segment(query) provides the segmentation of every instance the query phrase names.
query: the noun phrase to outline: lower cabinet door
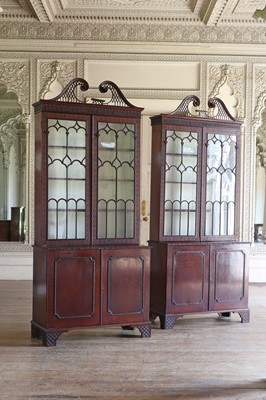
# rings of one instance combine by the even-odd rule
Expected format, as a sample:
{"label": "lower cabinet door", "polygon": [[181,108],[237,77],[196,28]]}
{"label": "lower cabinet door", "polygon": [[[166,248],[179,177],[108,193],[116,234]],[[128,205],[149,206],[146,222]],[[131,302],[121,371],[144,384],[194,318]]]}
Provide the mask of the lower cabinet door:
{"label": "lower cabinet door", "polygon": [[167,282],[166,284],[167,308],[166,312],[170,314],[183,313],[203,312],[208,310],[208,296],[209,256],[209,251],[208,246],[192,245],[177,245],[179,246],[170,245],[168,246],[167,265]]}
{"label": "lower cabinet door", "polygon": [[136,248],[132,249],[127,248],[123,249],[110,249],[102,250],[102,324],[120,324],[124,325],[147,321],[149,320],[150,268],[150,250],[146,248]]}
{"label": "lower cabinet door", "polygon": [[211,245],[210,250],[210,310],[217,311],[242,309],[248,307],[248,244],[237,244]]}
{"label": "lower cabinet door", "polygon": [[80,250],[71,251],[63,250],[61,251],[49,251],[48,266],[48,309],[49,327],[58,328],[67,328],[88,326],[100,324],[100,251]]}

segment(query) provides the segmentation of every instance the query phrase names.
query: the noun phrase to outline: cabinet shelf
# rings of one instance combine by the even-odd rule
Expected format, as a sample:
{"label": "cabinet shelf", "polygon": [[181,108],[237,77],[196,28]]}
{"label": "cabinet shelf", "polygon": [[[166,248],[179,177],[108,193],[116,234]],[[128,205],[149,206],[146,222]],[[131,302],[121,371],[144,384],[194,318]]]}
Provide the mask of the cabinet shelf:
{"label": "cabinet shelf", "polygon": [[62,149],[66,149],[73,150],[71,149],[84,150],[85,152],[86,148],[85,146],[75,146],[69,145],[71,146],[57,145],[48,145],[48,156],[49,154],[49,149],[56,149],[60,150]]}
{"label": "cabinet shelf", "polygon": [[129,183],[127,182],[134,183],[134,180],[132,179],[107,179],[99,178],[99,182],[108,182],[113,183],[117,182],[124,183],[122,182]]}
{"label": "cabinet shelf", "polygon": [[99,150],[99,152],[122,152],[120,153],[126,152],[130,153],[135,152],[134,148],[130,149],[132,148],[127,149],[116,147],[112,147],[114,148],[110,147],[111,148],[106,147],[100,147]]}
{"label": "cabinet shelf", "polygon": [[166,152],[166,158],[167,156],[182,157],[198,157],[198,154],[196,153],[180,153],[170,152]]}
{"label": "cabinet shelf", "polygon": [[48,208],[48,212],[59,212],[57,213],[62,212],[84,212],[87,210],[84,208],[78,208],[80,209],[76,208]]}
{"label": "cabinet shelf", "polygon": [[187,185],[197,185],[197,182],[187,182],[181,181],[183,182],[179,181],[165,181],[165,184],[175,184],[184,185],[182,184]]}
{"label": "cabinet shelf", "polygon": [[195,213],[198,211],[194,209],[174,209],[170,210],[168,209],[164,209],[164,212],[169,213],[176,213],[174,212],[179,213],[183,212],[186,213]]}
{"label": "cabinet shelf", "polygon": [[108,208],[108,209],[101,208],[97,210],[99,211],[97,212],[107,213],[105,212],[112,213],[133,213],[136,211],[133,209],[127,209],[125,208],[121,209],[115,208],[117,209]]}
{"label": "cabinet shelf", "polygon": [[48,181],[59,181],[68,182],[77,181],[81,181],[83,182],[87,180],[84,178],[68,178],[52,177],[48,177]]}

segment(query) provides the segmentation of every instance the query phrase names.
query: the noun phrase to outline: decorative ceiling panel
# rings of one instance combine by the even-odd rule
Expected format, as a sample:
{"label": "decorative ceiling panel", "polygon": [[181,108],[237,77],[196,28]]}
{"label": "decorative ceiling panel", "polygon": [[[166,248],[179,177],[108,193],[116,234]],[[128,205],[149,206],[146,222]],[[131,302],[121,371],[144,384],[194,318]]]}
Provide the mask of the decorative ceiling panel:
{"label": "decorative ceiling panel", "polygon": [[[265,43],[266,22],[257,11],[263,9],[266,4],[264,0],[126,0],[0,0],[0,38],[22,38],[65,40],[69,34],[72,39],[125,41],[138,40],[142,42],[148,41],[171,42],[175,41],[196,42],[217,42],[221,43],[238,41],[248,43]],[[215,29],[210,31],[209,27]],[[7,23],[12,20],[12,24]]]}

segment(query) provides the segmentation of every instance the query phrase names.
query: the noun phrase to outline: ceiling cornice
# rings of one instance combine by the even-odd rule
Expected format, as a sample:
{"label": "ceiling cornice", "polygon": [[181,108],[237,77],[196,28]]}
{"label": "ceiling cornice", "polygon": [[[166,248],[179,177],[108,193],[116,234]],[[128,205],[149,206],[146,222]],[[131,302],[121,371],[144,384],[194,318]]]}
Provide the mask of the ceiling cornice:
{"label": "ceiling cornice", "polygon": [[219,19],[222,14],[227,2],[227,0],[220,1],[214,0],[210,0],[209,2],[205,2],[201,8],[200,11],[200,17],[204,24],[210,26],[214,26],[218,24]]}
{"label": "ceiling cornice", "polygon": [[54,21],[54,13],[50,6],[50,4],[43,0],[31,0],[31,5],[36,15],[36,16],[40,22],[50,22]]}
{"label": "ceiling cornice", "polygon": [[62,51],[67,52],[76,48],[87,48],[87,43],[114,43],[119,44],[136,43],[145,46],[153,45],[188,46],[192,48],[213,48],[217,46],[241,47],[254,46],[252,50],[266,44],[266,21],[257,14],[257,18],[252,17],[256,11],[265,6],[265,0],[117,0],[13,0],[1,3],[3,10],[0,14],[0,48],[8,48],[8,43],[12,44],[12,50],[23,51],[23,47],[29,48],[31,43],[34,49],[50,43],[51,48],[58,48],[62,44]]}

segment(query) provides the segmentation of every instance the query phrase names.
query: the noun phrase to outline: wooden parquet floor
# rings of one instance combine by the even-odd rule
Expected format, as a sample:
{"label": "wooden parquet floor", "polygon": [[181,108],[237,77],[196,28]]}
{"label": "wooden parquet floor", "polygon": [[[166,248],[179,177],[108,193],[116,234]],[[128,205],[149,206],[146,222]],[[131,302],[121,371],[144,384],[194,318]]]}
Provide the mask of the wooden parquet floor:
{"label": "wooden parquet floor", "polygon": [[71,400],[75,399],[150,400],[203,400],[207,399],[220,400],[266,400],[266,284],[250,284],[250,298],[251,320],[249,324],[241,324],[239,316],[234,313],[230,319],[221,318],[215,314],[179,319],[172,330],[160,330],[158,320],[154,322],[151,338],[141,339],[139,331],[123,332],[119,327],[95,328],[68,332],[59,337],[56,347],[44,348],[39,341],[30,338],[31,302],[31,282],[23,281],[0,281],[0,400]]}

